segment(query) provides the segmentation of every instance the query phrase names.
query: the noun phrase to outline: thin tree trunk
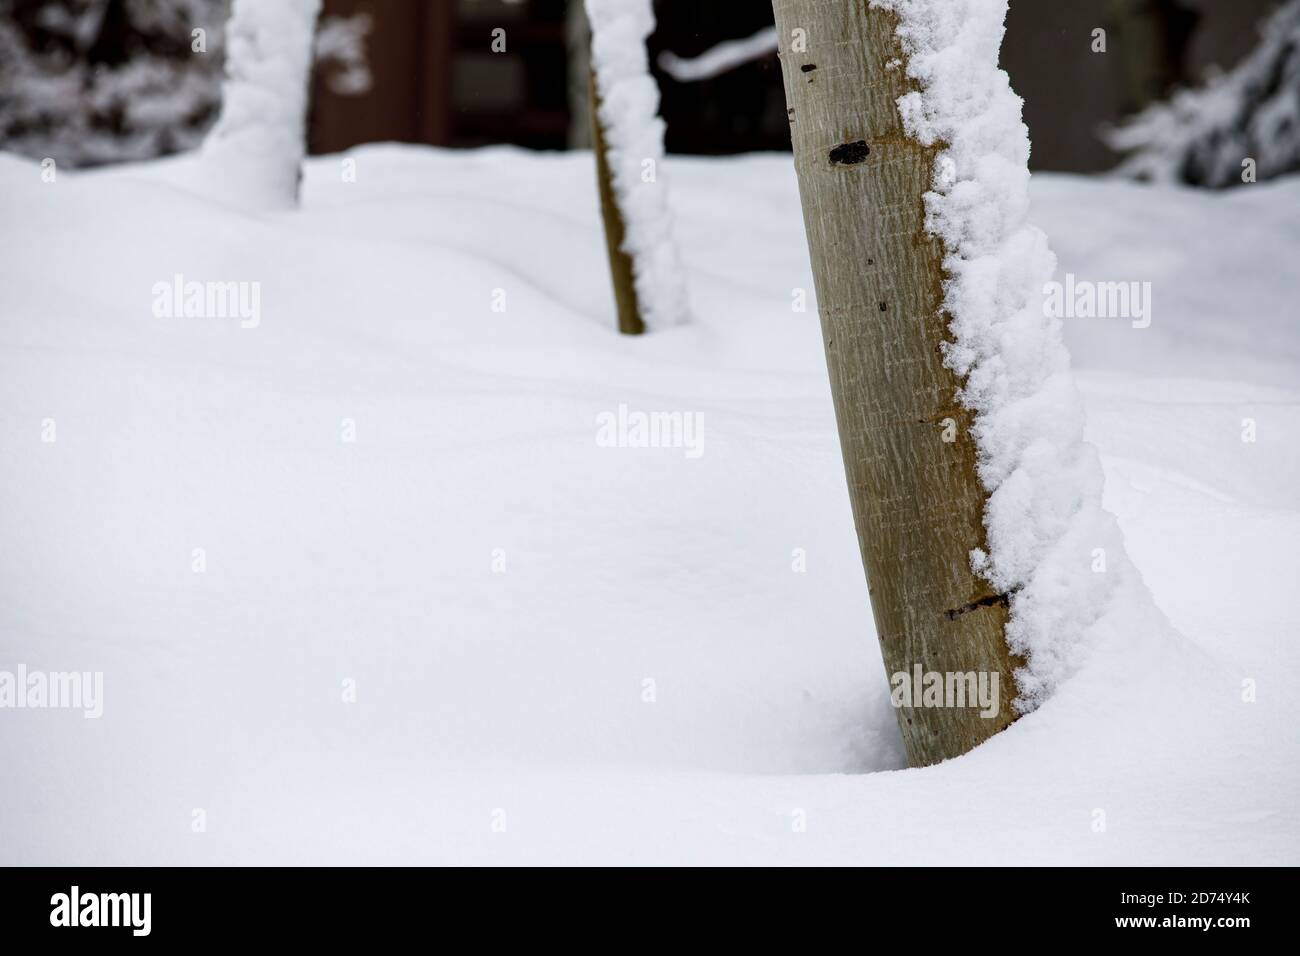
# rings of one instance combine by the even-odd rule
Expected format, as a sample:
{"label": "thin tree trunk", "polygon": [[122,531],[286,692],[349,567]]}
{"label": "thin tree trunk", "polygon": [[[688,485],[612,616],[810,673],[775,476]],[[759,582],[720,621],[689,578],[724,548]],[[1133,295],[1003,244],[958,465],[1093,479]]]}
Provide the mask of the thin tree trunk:
{"label": "thin tree trunk", "polygon": [[[887,674],[941,673],[982,673],[998,679],[998,710],[994,717],[981,717],[979,706],[925,706],[917,699],[897,712],[910,763],[916,767],[963,754],[1013,721],[1014,669],[1021,664],[1006,645],[1007,596],[998,594],[971,570],[969,552],[984,545],[983,516],[986,494],[978,479],[970,413],[957,403],[958,377],[942,363],[941,343],[948,337],[946,316],[941,311],[944,249],[925,229],[923,197],[931,182],[938,147],[926,148],[905,134],[896,101],[914,87],[905,74],[905,54],[895,34],[896,15],[845,0],[773,0],[796,164],[834,402],[856,526]],[[806,36],[806,50],[791,41]]]}
{"label": "thin tree trunk", "polygon": [[322,0],[233,0],[226,32],[227,47],[221,111],[201,150],[210,192],[224,200],[256,208],[291,207],[296,204],[304,152],[314,35]]}
{"label": "thin tree trunk", "polygon": [[596,164],[599,195],[620,332],[627,334],[642,334],[645,330],[636,290],[632,257],[624,250],[626,227],[613,184],[604,130],[599,114],[600,96],[594,72],[590,82],[591,126]]}
{"label": "thin tree trunk", "polygon": [[568,148],[574,150],[591,148],[593,144],[593,120],[591,106],[591,35],[586,13],[584,0],[567,0],[565,27],[566,52],[568,63],[568,99],[570,114]]}

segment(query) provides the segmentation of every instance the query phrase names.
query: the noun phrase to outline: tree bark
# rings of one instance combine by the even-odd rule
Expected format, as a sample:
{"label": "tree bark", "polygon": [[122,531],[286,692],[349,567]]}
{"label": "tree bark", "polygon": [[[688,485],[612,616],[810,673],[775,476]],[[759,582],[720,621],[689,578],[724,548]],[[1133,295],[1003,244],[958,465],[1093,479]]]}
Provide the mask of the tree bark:
{"label": "tree bark", "polygon": [[[971,414],[958,403],[959,379],[942,361],[948,318],[942,311],[943,246],[926,232],[923,196],[931,184],[938,146],[927,148],[905,134],[896,101],[916,86],[906,77],[906,56],[896,36],[897,17],[862,0],[773,0],[794,152],[832,390],[851,502],[887,675],[923,673],[982,673],[998,680],[998,713],[982,718],[979,707],[923,706],[919,699],[897,710],[909,762],[916,767],[961,755],[1013,721],[1014,669],[1024,663],[1010,655],[1005,638],[1008,596],[998,594],[971,570],[970,551],[984,545],[983,514],[987,496],[977,476]],[[806,49],[797,49],[798,30],[806,37]]]}
{"label": "tree bark", "polygon": [[619,331],[625,334],[643,334],[645,329],[635,285],[633,259],[624,249],[626,228],[613,183],[608,155],[606,138],[599,112],[600,96],[594,72],[590,82],[591,126],[596,164],[599,196],[617,313]]}

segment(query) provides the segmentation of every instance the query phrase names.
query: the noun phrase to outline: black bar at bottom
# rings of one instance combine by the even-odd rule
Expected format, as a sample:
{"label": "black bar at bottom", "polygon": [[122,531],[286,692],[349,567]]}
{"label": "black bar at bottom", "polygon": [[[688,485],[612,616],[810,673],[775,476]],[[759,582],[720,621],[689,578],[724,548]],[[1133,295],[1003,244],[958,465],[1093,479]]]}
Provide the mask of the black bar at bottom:
{"label": "black bar at bottom", "polygon": [[[0,923],[6,942],[57,942],[60,936],[86,943],[150,939],[212,943],[279,940],[335,946],[349,942],[403,942],[415,931],[472,932],[484,942],[505,934],[586,937],[598,930],[607,941],[660,938],[663,943],[715,935],[728,939],[803,931],[858,934],[864,944],[893,928],[929,945],[945,939],[968,941],[1118,939],[1186,941],[1194,937],[1230,944],[1260,930],[1277,932],[1287,926],[1293,869],[1034,869],[610,870],[300,868],[31,868],[0,871]],[[673,926],[689,935],[658,936]]]}

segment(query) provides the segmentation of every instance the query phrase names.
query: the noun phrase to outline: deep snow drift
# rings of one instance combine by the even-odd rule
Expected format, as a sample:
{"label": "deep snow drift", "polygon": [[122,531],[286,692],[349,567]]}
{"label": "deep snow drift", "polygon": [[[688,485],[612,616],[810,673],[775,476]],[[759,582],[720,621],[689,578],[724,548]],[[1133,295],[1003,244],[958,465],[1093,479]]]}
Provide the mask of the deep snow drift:
{"label": "deep snow drift", "polygon": [[[0,156],[0,669],[103,671],[103,713],[0,708],[0,863],[285,862],[1295,863],[1300,857],[1300,731],[1296,537],[1300,534],[1300,334],[1293,298],[1300,180],[1257,185],[1220,195],[1078,178],[1035,177],[1030,218],[1050,235],[1062,275],[1153,282],[1152,326],[1096,318],[1064,321],[1088,420],[1128,552],[1159,609],[1143,611],[1142,594],[1045,705],[975,752],[934,768],[904,772],[843,482],[794,176],[788,156],[666,161],[695,321],[642,339],[616,336],[590,156],[373,147],[353,152],[357,182],[343,182],[340,156],[309,161],[301,211],[254,216],[186,192],[190,159],[42,180],[38,165]],[[597,419],[619,409],[700,414],[702,449],[600,447]],[[155,287],[182,280],[258,282],[258,319],[159,317]]]}

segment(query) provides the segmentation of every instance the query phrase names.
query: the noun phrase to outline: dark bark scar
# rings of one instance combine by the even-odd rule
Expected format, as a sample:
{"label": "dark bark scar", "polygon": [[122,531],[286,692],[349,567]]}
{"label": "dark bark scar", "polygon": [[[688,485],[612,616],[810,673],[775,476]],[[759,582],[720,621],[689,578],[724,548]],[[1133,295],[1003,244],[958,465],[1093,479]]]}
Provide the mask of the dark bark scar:
{"label": "dark bark scar", "polygon": [[864,139],[854,142],[842,144],[831,149],[829,153],[829,161],[832,166],[841,165],[853,165],[863,163],[870,153],[870,148]]}

